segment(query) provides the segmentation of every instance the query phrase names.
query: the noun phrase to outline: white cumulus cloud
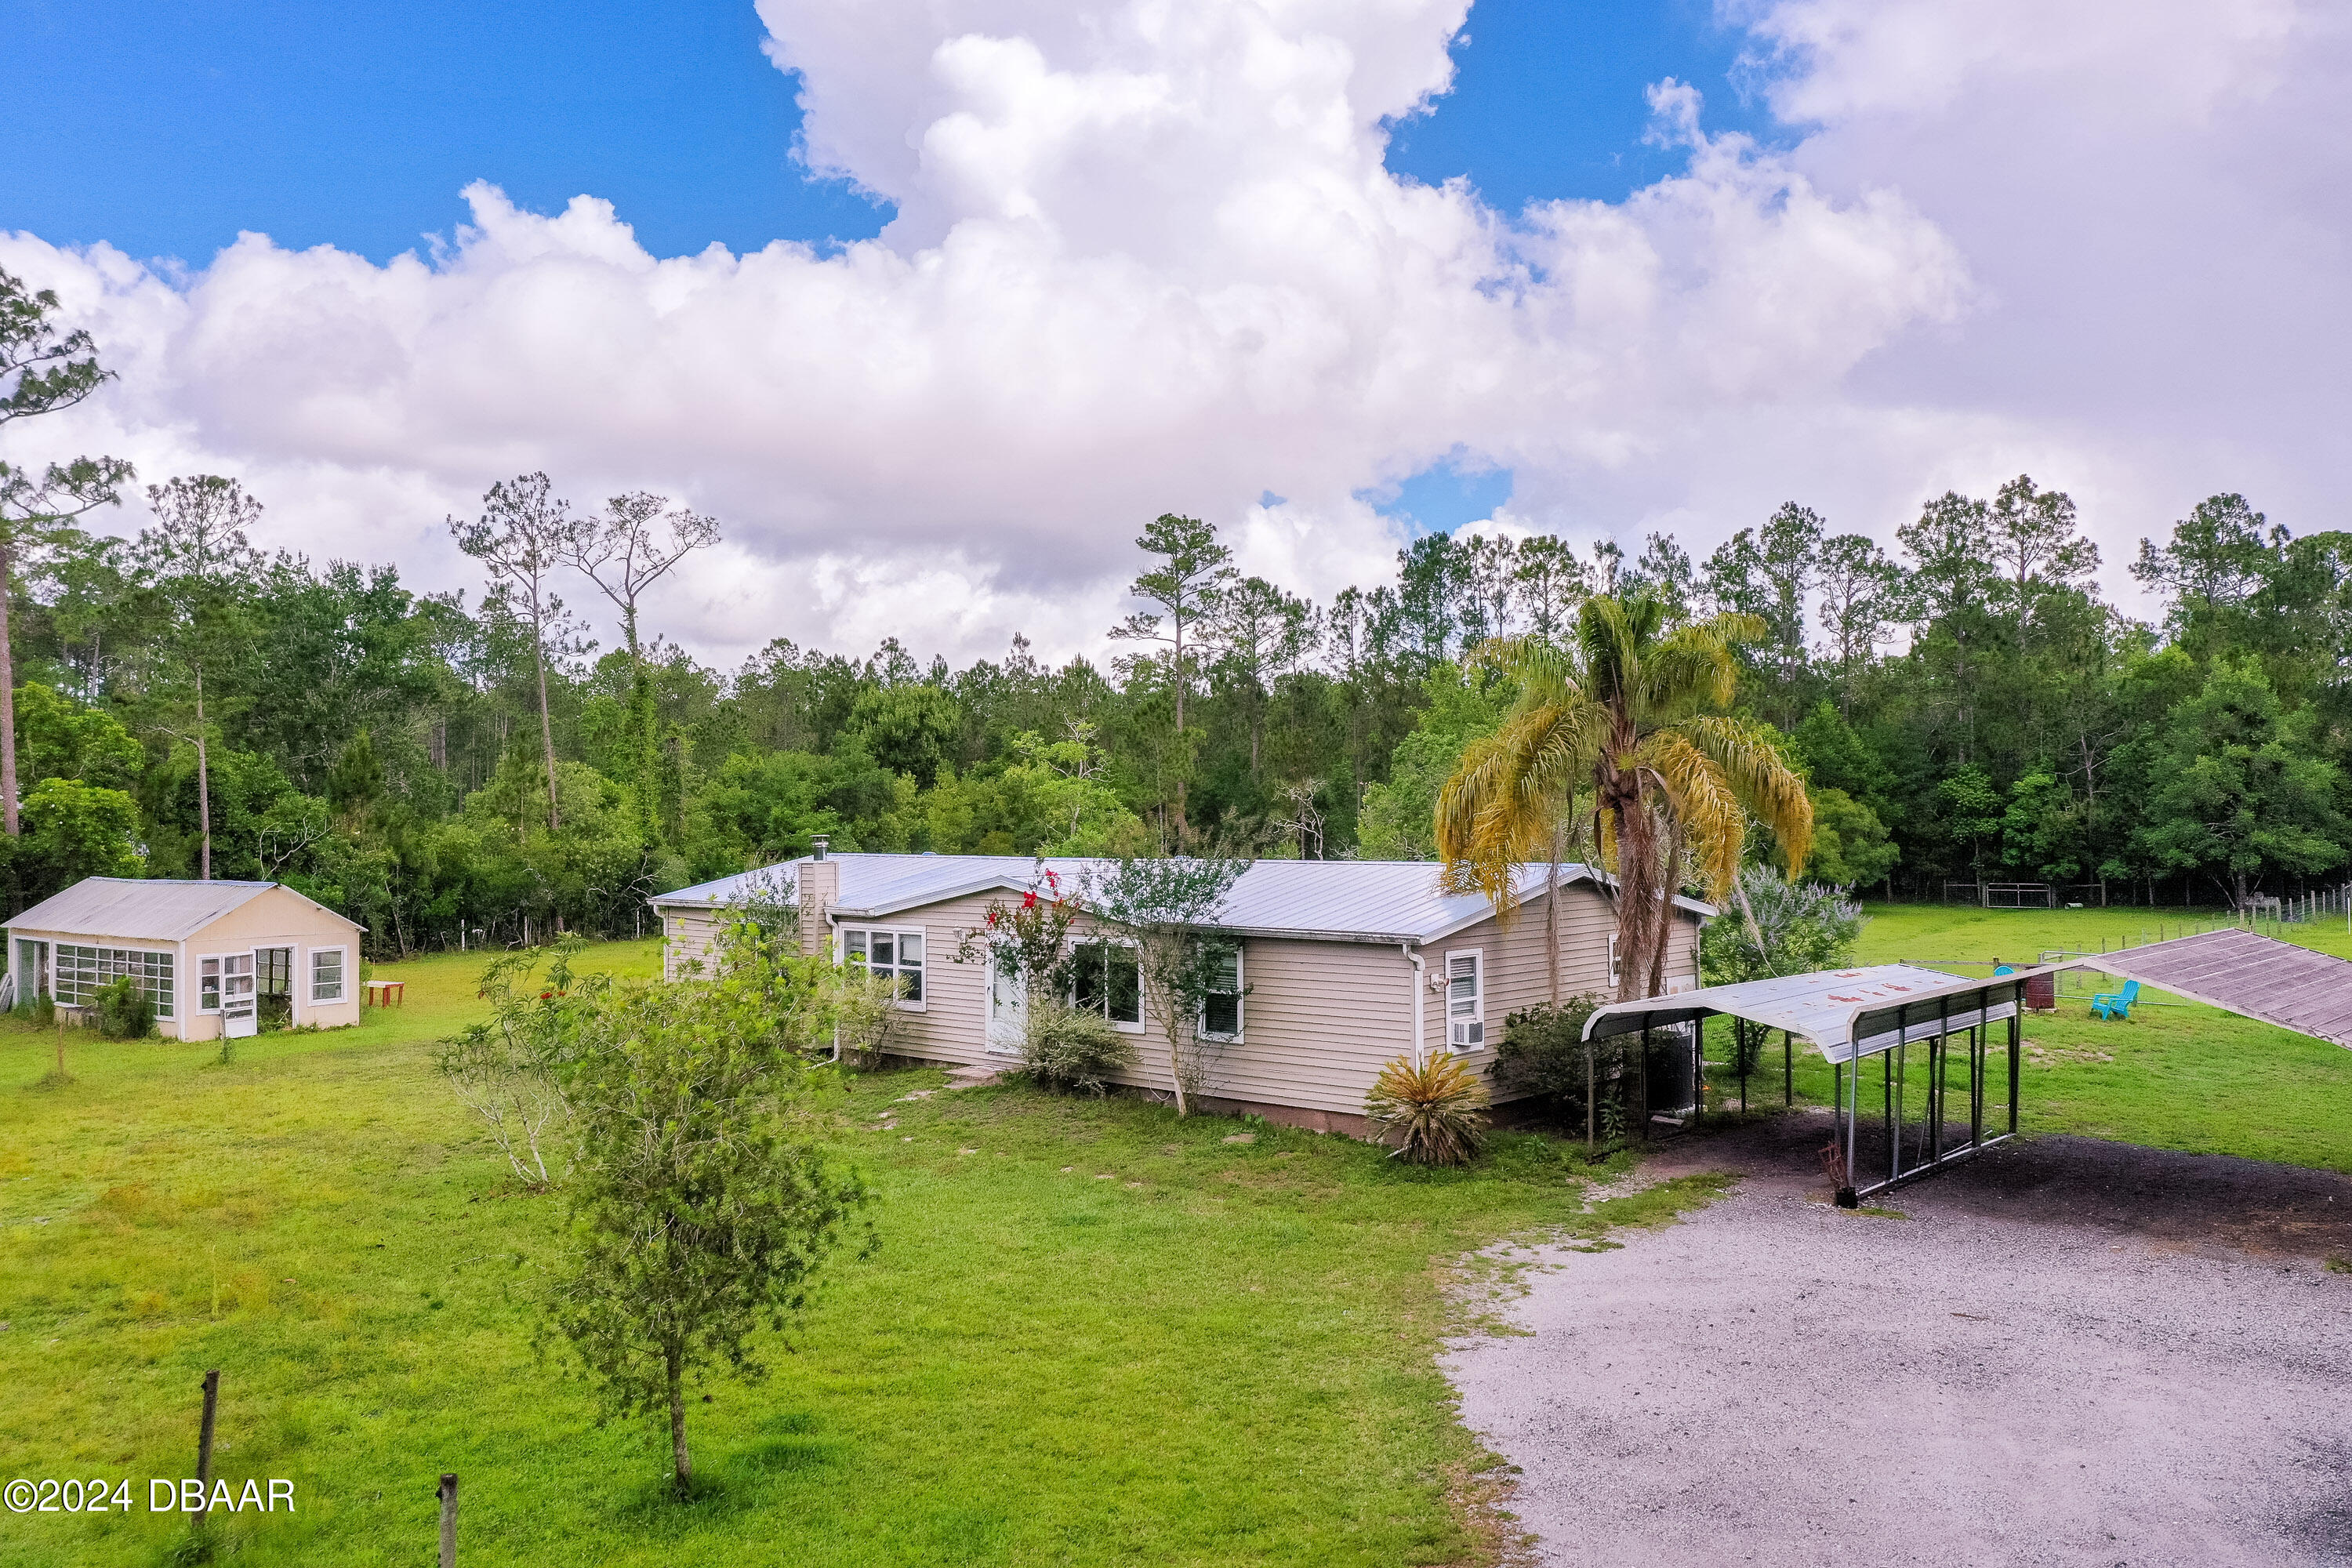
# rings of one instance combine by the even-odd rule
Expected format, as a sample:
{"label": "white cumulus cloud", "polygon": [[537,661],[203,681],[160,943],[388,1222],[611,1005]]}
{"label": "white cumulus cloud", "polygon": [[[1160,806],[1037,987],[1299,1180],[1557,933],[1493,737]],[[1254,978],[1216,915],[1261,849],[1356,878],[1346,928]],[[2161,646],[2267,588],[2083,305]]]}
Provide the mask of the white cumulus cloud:
{"label": "white cumulus cloud", "polygon": [[[1383,121],[1444,100],[1465,0],[761,0],[771,57],[803,82],[805,159],[898,206],[876,241],[655,259],[608,204],[583,195],[552,216],[519,210],[490,184],[465,191],[470,219],[431,252],[379,264],[330,248],[289,252],[254,234],[185,274],[0,236],[0,265],[60,292],[121,374],[104,399],[37,432],[47,447],[128,456],[150,477],[203,469],[236,474],[268,501],[271,543],[396,562],[423,587],[467,581],[440,524],[500,476],[543,468],[577,503],[639,487],[677,494],[727,521],[730,544],[681,574],[656,618],[706,658],[732,658],[774,636],[857,650],[895,633],[920,653],[994,654],[1018,629],[1052,655],[1097,647],[1150,516],[1177,510],[1216,520],[1252,568],[1319,595],[1384,574],[1397,542],[1360,495],[1457,451],[1516,471],[1512,521],[1586,535],[1675,526],[1696,552],[1792,494],[1884,535],[1930,490],[2031,468],[2146,528],[2203,477],[2147,384],[2102,385],[2101,359],[2168,339],[2204,344],[2207,406],[2262,353],[2311,359],[2273,330],[2294,305],[2242,294],[2255,280],[2341,314],[2340,213],[2304,214],[2300,252],[2213,262],[2200,308],[2234,298],[2233,324],[2074,321],[2101,289],[2027,237],[2055,232],[2123,271],[2135,300],[2190,264],[2135,249],[2134,232],[2178,233],[2132,147],[2160,142],[2206,202],[2295,110],[2327,115],[2296,49],[2315,25],[2284,0],[2209,25],[2196,7],[2085,6],[2127,39],[2189,26],[2208,58],[2131,89],[2124,75],[2163,46],[2103,50],[2090,24],[2049,26],[2020,55],[2047,8],[1790,0],[1749,16],[1772,101],[1806,129],[1786,152],[1708,133],[1698,96],[1671,81],[1652,89],[1660,133],[1688,148],[1687,170],[1621,203],[1550,202],[1507,221],[1460,183],[1431,189],[1385,171]],[[2212,438],[2214,488],[2340,479],[2326,462],[2261,447],[2242,410]],[[2238,188],[2246,231],[2286,246],[2295,154]],[[2081,168],[2032,169],[2032,132],[2076,115]],[[2086,216],[2084,199],[2127,175],[2139,181]],[[2271,332],[2232,357],[2230,331]]]}

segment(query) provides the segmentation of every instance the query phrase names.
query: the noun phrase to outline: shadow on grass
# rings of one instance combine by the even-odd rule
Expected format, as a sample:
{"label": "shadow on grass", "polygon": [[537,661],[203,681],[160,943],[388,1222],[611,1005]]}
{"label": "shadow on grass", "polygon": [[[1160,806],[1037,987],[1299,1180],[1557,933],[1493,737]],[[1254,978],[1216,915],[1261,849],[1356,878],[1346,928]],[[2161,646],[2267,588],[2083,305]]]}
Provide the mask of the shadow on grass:
{"label": "shadow on grass", "polygon": [[614,1512],[648,1529],[675,1532],[690,1531],[768,1504],[780,1485],[788,1485],[795,1478],[830,1475],[845,1468],[853,1452],[847,1440],[820,1432],[814,1414],[784,1411],[764,1421],[759,1439],[698,1463],[682,1498],[667,1473],[653,1474],[620,1499]]}

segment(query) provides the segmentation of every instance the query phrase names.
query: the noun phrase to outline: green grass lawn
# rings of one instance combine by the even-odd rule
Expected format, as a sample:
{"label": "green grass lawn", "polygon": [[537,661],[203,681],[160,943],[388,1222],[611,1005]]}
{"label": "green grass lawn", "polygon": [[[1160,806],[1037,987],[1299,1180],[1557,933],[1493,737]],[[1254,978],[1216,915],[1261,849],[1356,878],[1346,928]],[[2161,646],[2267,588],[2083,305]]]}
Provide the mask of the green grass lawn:
{"label": "green grass lawn", "polygon": [[[2210,1007],[2144,990],[2145,1004],[2122,1023],[2093,1019],[2084,1000],[2063,999],[2056,1015],[2029,1016],[2020,1124],[2028,1131],[2074,1132],[2177,1150],[2232,1154],[2352,1172],[2352,1051]],[[1991,961],[2028,965],[2046,948],[2097,950],[2150,940],[2183,931],[2181,912],[2141,910],[2000,911],[1958,907],[1871,905],[1858,958],[1862,963]],[[2285,927],[2285,938],[2338,956],[2352,957],[2352,942],[2340,922]],[[1830,1103],[1831,1069],[1799,1048],[1798,1098],[1814,1103]],[[1757,1104],[1779,1104],[1780,1056],[1777,1037],[1767,1056],[1765,1075],[1748,1085]],[[1864,1113],[1878,1104],[1874,1069],[1865,1074]],[[1965,1094],[1965,1068],[1956,1063],[1954,1104]],[[1711,1083],[1727,1086],[1721,1069],[1710,1069]],[[1727,1037],[1711,1052],[1727,1055]]]}
{"label": "green grass lawn", "polygon": [[[1424,1175],[1345,1140],[1006,1089],[903,1100],[940,1075],[913,1070],[856,1079],[844,1136],[876,1178],[877,1250],[838,1261],[797,1345],[764,1384],[711,1384],[690,1428],[704,1491],[687,1506],[666,1500],[664,1436],[646,1424],[595,1428],[584,1390],[531,1355],[532,1298],[556,1242],[557,1200],[522,1194],[429,1068],[429,1041],[471,1012],[478,958],[412,963],[407,1005],[349,1031],[248,1040],[226,1067],[214,1046],[68,1037],[69,1086],[40,1089],[53,1041],[20,1024],[0,1028],[0,1475],[134,1478],[131,1516],[0,1515],[0,1560],[14,1564],[158,1563],[186,1541],[178,1523],[145,1513],[144,1478],[191,1472],[202,1371],[223,1370],[216,1475],[295,1480],[299,1512],[227,1519],[224,1544],[247,1563],[408,1563],[431,1560],[438,1473],[460,1473],[464,1563],[1399,1563],[1477,1561],[1460,1486],[1479,1458],[1434,1364],[1453,1262],[1497,1237],[1563,1223],[1594,1235],[1606,1221],[1579,1218],[1584,1165],[1546,1140],[1514,1134],[1475,1173]],[[1706,1182],[1612,1205],[1606,1218],[1641,1220],[1704,1198]],[[603,949],[602,967],[651,973],[649,942]]]}
{"label": "green grass lawn", "polygon": [[[0,1562],[156,1564],[187,1541],[176,1521],[145,1513],[144,1479],[191,1470],[201,1373],[224,1371],[217,1475],[295,1480],[299,1512],[228,1518],[220,1544],[248,1563],[428,1562],[440,1471],[461,1474],[465,1563],[1407,1563],[1480,1561],[1461,1482],[1479,1459],[1433,1364],[1456,1262],[1495,1239],[1561,1226],[1583,1235],[1704,1200],[1704,1181],[1580,1214],[1585,1166],[1559,1144],[1512,1134],[1473,1173],[1420,1174],[1344,1140],[1011,1089],[906,1100],[940,1077],[915,1070],[855,1079],[843,1136],[875,1177],[877,1250],[836,1264],[796,1346],[764,1384],[711,1384],[691,1427],[702,1494],[683,1507],[666,1500],[664,1437],[646,1424],[595,1428],[585,1392],[530,1352],[534,1295],[556,1245],[557,1200],[522,1194],[429,1068],[430,1041],[474,1013],[478,957],[405,964],[408,1003],[347,1032],[261,1037],[223,1066],[215,1046],[67,1037],[71,1084],[45,1088],[53,1037],[0,1020],[0,1476],[133,1478],[137,1510],[130,1516],[0,1515]],[[2200,1007],[2142,1008],[2128,1024],[2095,1023],[2077,1003],[2028,1026],[2025,1125],[2352,1170],[2352,1053]],[[2137,911],[2002,912],[1874,908],[1865,960],[2030,959],[2040,948],[2137,938]],[[652,973],[652,942],[601,948],[594,967]],[[1826,1100],[1827,1069],[1803,1064],[1800,1092]],[[2352,953],[2340,931],[2312,944]]]}

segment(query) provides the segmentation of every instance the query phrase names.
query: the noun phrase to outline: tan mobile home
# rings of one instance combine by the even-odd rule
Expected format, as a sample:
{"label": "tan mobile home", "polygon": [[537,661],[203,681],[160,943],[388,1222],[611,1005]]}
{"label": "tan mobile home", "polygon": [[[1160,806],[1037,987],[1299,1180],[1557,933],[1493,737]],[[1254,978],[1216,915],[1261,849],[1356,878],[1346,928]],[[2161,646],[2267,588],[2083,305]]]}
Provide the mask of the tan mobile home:
{"label": "tan mobile home", "polygon": [[[1220,931],[1231,942],[1231,1000],[1213,997],[1194,1027],[1213,1050],[1203,1097],[1212,1108],[1331,1131],[1361,1132],[1364,1095],[1386,1062],[1420,1052],[1450,1051],[1478,1068],[1491,1066],[1506,1016],[1552,996],[1543,866],[1521,874],[1518,910],[1504,921],[1483,897],[1444,894],[1431,862],[1257,861],[1238,880],[1225,900]],[[901,1051],[919,1058],[961,1065],[1010,1065],[1018,1053],[1026,999],[986,961],[960,961],[963,934],[983,925],[989,903],[1020,896],[1048,868],[1074,888],[1094,863],[1077,859],[851,854],[816,856],[656,897],[666,936],[665,973],[672,979],[706,952],[725,911],[753,897],[790,896],[799,905],[803,949],[900,975],[906,989]],[[1561,996],[1614,992],[1614,916],[1590,868],[1561,866],[1556,941]],[[1079,998],[1139,1037],[1137,1065],[1122,1076],[1132,1087],[1163,1093],[1173,1088],[1134,979],[1133,961],[1108,932],[1080,934]],[[1680,898],[1666,973],[1670,991],[1696,986],[1698,928],[1713,908]]]}
{"label": "tan mobile home", "polygon": [[131,975],[155,1005],[157,1027],[163,1035],[194,1040],[254,1034],[263,1013],[279,1010],[292,1025],[331,1027],[357,1024],[360,1014],[358,966],[362,927],[294,890],[274,882],[89,878],[8,921],[8,983],[13,999],[51,995],[61,1007],[86,1008],[100,985]]}

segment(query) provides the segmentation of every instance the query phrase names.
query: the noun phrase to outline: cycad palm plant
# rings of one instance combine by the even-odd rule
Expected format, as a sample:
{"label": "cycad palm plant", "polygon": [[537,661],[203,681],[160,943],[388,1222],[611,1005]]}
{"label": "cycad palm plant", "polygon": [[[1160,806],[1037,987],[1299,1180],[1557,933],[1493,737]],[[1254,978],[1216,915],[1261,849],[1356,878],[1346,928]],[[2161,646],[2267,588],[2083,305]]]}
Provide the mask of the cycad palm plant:
{"label": "cycad palm plant", "polygon": [[1813,816],[1803,783],[1763,727],[1723,713],[1737,691],[1736,643],[1763,633],[1755,617],[1729,615],[1676,626],[1653,598],[1601,596],[1586,601],[1566,646],[1529,637],[1488,644],[1481,656],[1516,678],[1522,694],[1496,733],[1472,744],[1440,795],[1435,827],[1450,886],[1483,892],[1507,912],[1517,868],[1538,859],[1565,817],[1615,877],[1621,1001],[1659,991],[1675,896],[1687,864],[1717,899],[1733,889],[1751,816],[1776,836],[1794,875],[1810,847]]}

